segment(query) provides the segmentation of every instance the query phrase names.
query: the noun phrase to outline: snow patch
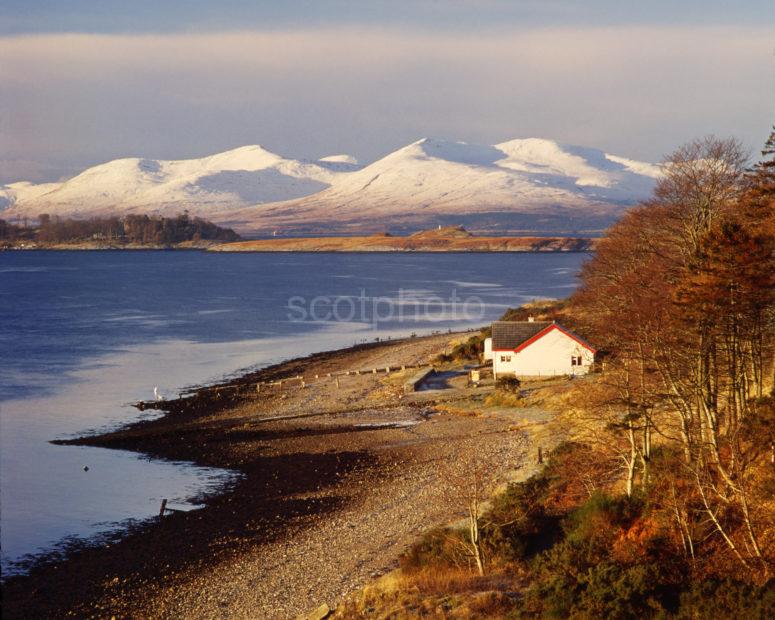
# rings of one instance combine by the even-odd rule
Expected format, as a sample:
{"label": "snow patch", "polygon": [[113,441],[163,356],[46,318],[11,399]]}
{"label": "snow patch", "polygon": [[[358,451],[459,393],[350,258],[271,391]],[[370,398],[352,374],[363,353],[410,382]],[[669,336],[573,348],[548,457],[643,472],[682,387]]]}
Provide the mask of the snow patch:
{"label": "snow patch", "polygon": [[332,155],[323,157],[318,160],[322,162],[344,163],[348,164],[357,165],[358,161],[355,157],[345,154],[341,154],[337,155]]}

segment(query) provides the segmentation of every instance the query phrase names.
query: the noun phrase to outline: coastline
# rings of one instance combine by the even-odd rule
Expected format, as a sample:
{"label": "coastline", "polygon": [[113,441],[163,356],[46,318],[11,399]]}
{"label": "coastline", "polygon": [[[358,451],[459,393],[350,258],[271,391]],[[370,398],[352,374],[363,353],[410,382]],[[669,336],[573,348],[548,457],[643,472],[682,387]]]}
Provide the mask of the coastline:
{"label": "coastline", "polygon": [[254,240],[245,240],[214,245],[206,251],[211,252],[344,252],[348,253],[361,252],[485,252],[489,253],[512,252],[587,252],[594,249],[595,240],[590,238],[566,237],[479,237],[463,232],[458,232],[457,236],[443,231],[428,231],[404,237],[396,237],[388,235],[381,235],[346,237],[317,237],[277,238]]}
{"label": "coastline", "polygon": [[479,246],[467,247],[458,246],[440,247],[423,246],[402,248],[397,247],[393,248],[381,246],[370,247],[343,248],[319,247],[299,245],[297,247],[272,249],[263,246],[227,248],[221,244],[205,245],[177,245],[173,246],[151,245],[111,245],[89,244],[61,244],[46,246],[12,247],[0,247],[0,252],[57,251],[89,252],[94,251],[196,251],[208,253],[249,254],[276,253],[337,253],[360,254],[415,253],[485,254],[496,253],[588,253],[594,251],[594,240],[582,240],[584,243],[561,245],[556,244],[541,246],[537,244],[515,245],[495,245],[483,244]]}
{"label": "coastline", "polygon": [[[400,553],[424,528],[447,521],[455,510],[444,504],[438,479],[438,462],[457,461],[473,447],[488,454],[500,476],[507,476],[524,457],[530,440],[503,415],[484,418],[434,412],[434,404],[459,394],[421,393],[404,398],[401,388],[402,375],[352,374],[334,391],[332,378],[310,382],[305,388],[271,389],[257,396],[255,383],[362,367],[424,363],[461,334],[446,334],[358,345],[290,360],[215,386],[201,388],[188,398],[165,402],[165,415],[155,420],[136,422],[111,433],[59,442],[131,450],[152,457],[231,469],[243,475],[228,489],[204,501],[205,508],[188,512],[175,512],[127,534],[121,541],[75,551],[62,563],[40,564],[24,577],[10,577],[3,585],[4,611],[10,618],[37,615],[152,615],[166,617],[228,608],[236,618],[270,612],[276,617],[291,617],[323,601],[334,603],[373,576],[393,568]],[[312,589],[305,574],[323,564],[327,564]],[[278,569],[262,573],[268,562]]]}
{"label": "coastline", "polygon": [[0,249],[17,250],[193,250],[222,253],[269,253],[280,252],[353,253],[429,252],[472,253],[501,253],[588,252],[594,250],[597,240],[591,237],[561,236],[475,236],[461,227],[447,227],[442,229],[422,231],[405,236],[394,236],[387,233],[381,234],[354,236],[328,236],[276,237],[260,239],[242,239],[237,241],[193,240],[170,245],[143,243],[126,243],[101,239],[88,239],[77,241],[54,243],[43,243],[32,240],[20,240],[0,245]]}

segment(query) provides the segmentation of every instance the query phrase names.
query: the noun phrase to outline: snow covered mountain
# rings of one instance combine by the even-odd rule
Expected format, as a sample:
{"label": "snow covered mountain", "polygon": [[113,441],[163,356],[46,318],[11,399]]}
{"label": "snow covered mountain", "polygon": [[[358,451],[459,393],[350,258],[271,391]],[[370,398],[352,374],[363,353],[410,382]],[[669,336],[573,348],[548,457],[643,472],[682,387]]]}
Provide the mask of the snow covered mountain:
{"label": "snow covered mountain", "polygon": [[398,150],[363,168],[347,155],[330,156],[311,163],[283,158],[254,145],[197,160],[167,161],[136,159],[118,160],[89,169],[69,181],[37,192],[26,186],[22,192],[13,189],[20,183],[0,188],[0,201],[5,190],[9,207],[2,217],[34,216],[41,212],[78,217],[110,213],[148,212],[169,215],[185,210],[244,232],[265,233],[278,228],[287,232],[337,232],[426,227],[455,223],[482,230],[549,230],[570,232],[606,226],[633,203],[648,196],[660,172],[657,166],[611,155],[595,149],[564,145],[545,139],[514,140],[491,146],[423,139]]}
{"label": "snow covered mountain", "polygon": [[217,220],[220,212],[245,206],[292,199],[312,194],[328,187],[339,175],[360,169],[349,156],[332,156],[315,163],[284,158],[254,144],[199,159],[171,161],[134,158],[120,159],[90,168],[69,180],[59,184],[51,183],[39,186],[15,183],[0,188],[0,209],[4,200],[8,208],[2,217],[36,216],[40,213],[73,217],[87,217],[111,214],[144,213],[175,215],[187,209],[193,214]]}

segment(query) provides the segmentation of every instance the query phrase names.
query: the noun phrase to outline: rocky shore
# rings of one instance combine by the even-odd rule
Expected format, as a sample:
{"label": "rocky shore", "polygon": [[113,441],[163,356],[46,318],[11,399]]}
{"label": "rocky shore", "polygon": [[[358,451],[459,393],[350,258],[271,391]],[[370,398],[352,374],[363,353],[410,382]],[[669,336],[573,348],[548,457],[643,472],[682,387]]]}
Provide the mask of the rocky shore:
{"label": "rocky shore", "polygon": [[[404,382],[418,370],[399,367],[428,363],[460,335],[442,335],[360,346],[290,361],[165,404],[164,417],[135,423],[113,433],[74,440],[70,443],[134,450],[149,456],[233,469],[242,477],[220,495],[207,499],[203,509],[173,513],[148,523],[115,544],[96,545],[73,552],[66,560],[37,566],[27,576],[8,579],[3,585],[3,617],[293,618],[325,603],[332,607],[368,580],[395,567],[400,553],[424,530],[456,518],[464,509],[449,491],[449,480],[466,476],[474,458],[479,468],[484,463],[493,482],[506,480],[530,469],[534,449],[524,416],[541,417],[541,412],[521,412],[518,420],[513,410],[473,410],[463,404],[480,400],[488,388],[467,387],[465,375],[453,370],[434,389],[405,393]],[[393,367],[393,372],[362,372]],[[345,371],[350,375],[328,376]]]}

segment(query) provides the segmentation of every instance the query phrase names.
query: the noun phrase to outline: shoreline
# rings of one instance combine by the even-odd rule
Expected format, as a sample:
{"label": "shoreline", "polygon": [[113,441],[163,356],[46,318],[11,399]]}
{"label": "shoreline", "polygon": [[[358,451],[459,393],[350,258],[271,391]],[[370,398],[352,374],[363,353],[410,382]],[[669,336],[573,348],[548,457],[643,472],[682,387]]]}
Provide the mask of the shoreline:
{"label": "shoreline", "polygon": [[213,245],[207,252],[249,253],[256,252],[331,252],[354,253],[426,252],[479,253],[543,253],[588,252],[594,250],[595,240],[591,238],[560,236],[543,237],[527,236],[475,236],[463,231],[426,231],[407,236],[374,235],[370,236],[277,238],[238,241]]}
{"label": "shoreline", "polygon": [[86,245],[39,247],[6,247],[0,248],[0,252],[59,251],[77,252],[114,251],[147,251],[164,252],[175,251],[198,252],[213,254],[263,254],[294,253],[304,254],[308,253],[321,254],[392,254],[396,253],[413,254],[431,253],[436,254],[500,254],[504,253],[523,254],[562,254],[587,253],[595,251],[593,243],[588,246],[577,248],[558,248],[536,249],[531,247],[498,249],[494,248],[481,248],[471,249],[449,248],[434,249],[425,247],[421,248],[401,249],[274,249],[213,249],[217,246],[196,247],[192,246],[179,247],[175,246],[90,246]]}
{"label": "shoreline", "polygon": [[128,243],[98,239],[86,239],[54,243],[47,243],[29,239],[3,242],[0,249],[9,250],[197,250],[219,253],[310,253],[490,253],[572,253],[593,251],[598,239],[591,237],[562,235],[540,236],[531,235],[511,236],[475,236],[461,227],[448,227],[443,229],[423,231],[404,236],[384,234],[345,236],[328,236],[276,237],[230,241],[206,240],[186,241],[172,245],[145,243]]}
{"label": "shoreline", "polygon": [[[330,371],[394,361],[408,363],[428,360],[461,334],[453,333],[361,344],[289,360],[212,386],[199,387],[190,397],[165,402],[163,417],[130,423],[111,433],[55,442],[129,450],[153,457],[233,470],[242,476],[222,491],[204,500],[204,508],[148,521],[119,540],[72,551],[64,561],[41,562],[25,576],[9,577],[3,584],[4,612],[9,617],[74,613],[87,616],[108,613],[123,615],[151,613],[165,617],[202,610],[201,590],[217,587],[203,576],[219,571],[229,576],[220,581],[223,588],[236,579],[230,567],[237,561],[260,567],[280,549],[305,547],[297,562],[304,563],[329,529],[346,528],[331,540],[351,538],[352,582],[321,585],[321,597],[332,603],[365,583],[364,579],[394,566],[398,553],[421,531],[450,517],[449,507],[417,504],[422,497],[438,495],[438,485],[428,479],[438,473],[432,459],[448,459],[466,443],[485,443],[499,454],[512,449],[524,453],[527,439],[517,431],[506,431],[503,419],[486,420],[433,411],[436,404],[451,394],[420,393],[404,399],[396,378],[372,374],[349,375],[345,386],[332,395],[332,379],[256,395],[255,384],[312,372],[322,377]],[[248,616],[259,608],[287,618],[313,605],[297,592],[307,586],[293,562],[286,568],[285,581],[298,584],[283,600],[242,600],[259,586],[246,587],[234,596],[235,616]],[[385,519],[372,533],[360,536],[358,522]],[[326,574],[332,579],[342,579],[339,559]],[[371,541],[384,534],[379,553],[370,550]],[[356,513],[360,517],[342,526],[341,514]],[[181,608],[181,591],[187,592],[188,608]],[[280,418],[283,412],[311,414]],[[325,562],[330,554],[323,549],[318,562]],[[271,583],[274,577],[264,576],[257,584]],[[402,506],[401,493],[413,497]],[[384,499],[398,493],[392,504]],[[510,470],[519,461],[508,459]],[[35,593],[47,592],[45,600]]]}

